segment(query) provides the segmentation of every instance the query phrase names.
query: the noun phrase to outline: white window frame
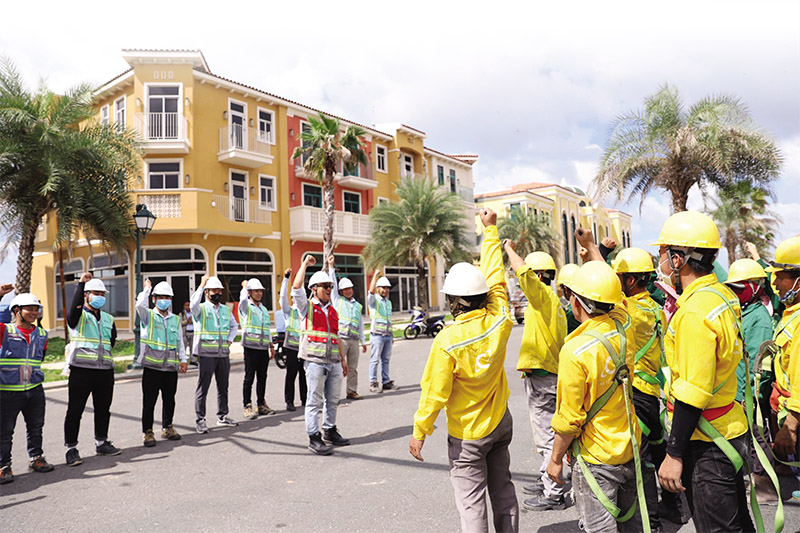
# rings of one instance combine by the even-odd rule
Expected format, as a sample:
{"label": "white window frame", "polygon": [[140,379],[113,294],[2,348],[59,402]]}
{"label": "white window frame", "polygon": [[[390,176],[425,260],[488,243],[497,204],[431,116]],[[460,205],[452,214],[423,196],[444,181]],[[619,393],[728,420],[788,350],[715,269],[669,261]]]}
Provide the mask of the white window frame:
{"label": "white window frame", "polygon": [[302,187],[301,192],[302,196],[301,199],[301,205],[304,207],[319,209],[322,209],[322,205],[318,208],[314,206],[307,205],[304,203],[305,191],[305,187],[314,187],[320,189],[321,195],[325,193],[321,186],[308,183],[302,183]]}
{"label": "white window frame", "polygon": [[411,167],[410,174],[412,177],[414,174],[414,155],[402,152],[401,163],[401,175],[404,177],[409,175],[406,171],[405,167],[407,162],[406,157],[410,158],[410,165]]}
{"label": "white window frame", "polygon": [[249,202],[250,198],[249,187],[250,187],[249,172],[244,170],[231,168],[229,171],[228,183],[229,185],[229,197],[231,201],[234,199],[233,192],[232,173],[243,174],[245,177],[245,181],[244,186],[245,196],[244,200]]}
{"label": "white window frame", "polygon": [[[376,156],[376,171],[383,173],[388,173],[388,150],[386,146],[381,144],[375,144]],[[383,150],[383,154],[379,153],[381,148]]]}
{"label": "white window frame", "polygon": [[[169,158],[167,159],[155,158],[145,159],[144,190],[161,191],[174,191],[184,189],[184,178],[183,180],[184,173],[183,171],[184,167],[182,158]],[[156,188],[154,189],[150,187],[150,176],[149,165],[152,163],[175,163],[175,162],[179,163],[178,180],[178,189],[166,188]]]}
{"label": "white window frame", "polygon": [[450,192],[457,193],[458,189],[458,185],[457,174],[456,170],[448,167],[448,173],[446,177],[446,186]]}
{"label": "white window frame", "polygon": [[[126,96],[122,96],[114,101],[114,124],[122,128],[125,128],[127,124]],[[120,112],[122,116],[120,120]]]}
{"label": "white window frame", "polygon": [[377,204],[380,205],[390,204],[390,199],[386,197],[377,196]]}
{"label": "white window frame", "polygon": [[178,98],[177,112],[180,120],[182,120],[184,115],[182,102],[183,102],[183,83],[144,83],[144,97],[145,101],[144,105],[146,114],[149,114],[149,87],[167,87],[178,86],[178,91],[177,100]]}
{"label": "white window frame", "polygon": [[260,113],[262,112],[269,113],[271,117],[271,122],[270,120],[271,127],[269,137],[266,142],[271,145],[276,145],[275,136],[275,130],[276,126],[275,121],[275,112],[267,108],[257,107],[256,124],[256,134],[259,141],[264,142],[264,141],[260,136],[260,120],[261,122]]}
{"label": "white window frame", "polygon": [[109,105],[107,103],[101,107],[100,112],[100,124],[107,127],[110,123],[109,109]]}
{"label": "white window frame", "polygon": [[228,101],[226,110],[228,114],[228,135],[231,136],[232,126],[233,112],[231,108],[231,102],[244,107],[243,116],[243,129],[242,133],[243,137],[242,142],[243,145],[241,149],[245,151],[250,150],[248,136],[248,106],[247,102],[228,97],[227,101]]}
{"label": "white window frame", "polygon": [[[259,209],[273,211],[277,211],[277,179],[275,176],[264,174],[258,174],[258,205]],[[261,190],[262,189],[261,180],[262,177],[272,179],[272,206],[261,204]]]}
{"label": "white window frame", "polygon": [[[342,212],[353,214],[363,214],[363,207],[362,196],[359,192],[342,190]],[[345,211],[345,194],[357,195],[359,199],[359,209],[357,213],[353,213],[352,211]]]}

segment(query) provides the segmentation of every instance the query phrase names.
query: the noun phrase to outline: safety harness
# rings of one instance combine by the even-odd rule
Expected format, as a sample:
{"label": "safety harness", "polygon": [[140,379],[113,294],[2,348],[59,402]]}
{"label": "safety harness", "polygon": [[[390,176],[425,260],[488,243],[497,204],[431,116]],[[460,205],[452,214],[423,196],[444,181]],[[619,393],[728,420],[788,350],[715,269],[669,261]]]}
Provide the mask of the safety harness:
{"label": "safety harness", "polygon": [[[654,343],[658,340],[660,349],[661,361],[661,367],[666,365],[663,335],[661,320],[659,309],[654,309],[649,306],[644,306],[637,303],[636,307],[644,312],[653,314],[655,320],[653,333],[646,343],[637,351],[634,357],[634,370],[636,365],[650,350]],[[637,414],[637,418],[643,435],[651,445],[657,445],[664,442],[666,430],[663,417],[660,417],[662,428],[662,437],[657,440],[650,440],[649,438],[652,431]],[[634,375],[646,382],[658,386],[663,390],[664,382],[665,379],[661,371],[654,376],[649,374],[641,370],[635,370]]]}

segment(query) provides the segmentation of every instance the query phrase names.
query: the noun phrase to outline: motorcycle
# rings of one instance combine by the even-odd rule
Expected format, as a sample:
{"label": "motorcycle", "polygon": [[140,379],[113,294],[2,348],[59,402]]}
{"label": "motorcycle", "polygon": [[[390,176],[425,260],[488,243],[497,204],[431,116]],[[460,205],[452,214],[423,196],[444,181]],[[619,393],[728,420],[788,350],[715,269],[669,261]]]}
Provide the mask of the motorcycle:
{"label": "motorcycle", "polygon": [[426,334],[431,337],[435,337],[444,327],[444,315],[438,315],[427,318],[427,314],[421,307],[414,307],[411,312],[412,316],[412,322],[404,329],[404,337],[407,339],[416,339],[422,333]]}
{"label": "motorcycle", "polygon": [[274,360],[276,365],[281,369],[285,369],[286,365],[286,360],[285,355],[283,351],[283,344],[285,337],[285,332],[279,332],[272,336],[272,342],[274,345],[275,355]]}

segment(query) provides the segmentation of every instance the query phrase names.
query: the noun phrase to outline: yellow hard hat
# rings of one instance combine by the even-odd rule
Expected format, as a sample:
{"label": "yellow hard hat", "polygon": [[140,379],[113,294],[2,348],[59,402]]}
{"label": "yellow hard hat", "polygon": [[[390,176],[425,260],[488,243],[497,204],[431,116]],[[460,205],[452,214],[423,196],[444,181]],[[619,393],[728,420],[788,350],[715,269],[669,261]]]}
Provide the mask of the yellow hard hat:
{"label": "yellow hard hat", "polygon": [[568,263],[561,268],[557,275],[556,285],[565,285],[569,286],[570,281],[572,280],[575,274],[580,268],[577,264],[572,263]]}
{"label": "yellow hard hat", "polygon": [[773,261],[771,266],[766,269],[767,272],[777,272],[785,270],[800,270],[800,236],[796,236],[785,240],[779,244],[776,250],[775,257],[775,261]]}
{"label": "yellow hard hat", "polygon": [[609,304],[622,304],[622,289],[620,281],[613,269],[604,262],[600,261],[589,261],[578,269],[568,286],[573,292],[592,301]]}
{"label": "yellow hard hat", "polygon": [[735,283],[748,280],[759,279],[767,277],[766,273],[762,267],[755,261],[749,258],[744,258],[736,261],[730,265],[727,279],[724,283]]}
{"label": "yellow hard hat", "polygon": [[625,273],[637,273],[654,272],[655,268],[653,262],[652,256],[645,250],[638,248],[627,248],[620,251],[612,261],[612,267],[616,273],[620,274]]}
{"label": "yellow hard hat", "polygon": [[720,249],[721,244],[718,230],[713,220],[708,215],[693,211],[684,211],[673,214],[665,221],[658,239],[653,245],[659,246],[663,245],[694,248]]}
{"label": "yellow hard hat", "polygon": [[547,253],[539,251],[530,253],[526,256],[524,262],[534,270],[538,271],[551,270],[556,270],[556,266],[552,257]]}

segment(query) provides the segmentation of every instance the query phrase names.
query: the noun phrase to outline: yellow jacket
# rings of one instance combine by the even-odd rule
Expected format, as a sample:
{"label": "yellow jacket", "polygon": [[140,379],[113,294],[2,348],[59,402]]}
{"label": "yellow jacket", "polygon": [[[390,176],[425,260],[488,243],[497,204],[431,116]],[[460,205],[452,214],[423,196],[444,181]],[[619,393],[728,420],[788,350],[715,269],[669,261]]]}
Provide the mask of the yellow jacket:
{"label": "yellow jacket", "polygon": [[[582,457],[589,463],[614,465],[626,463],[634,458],[622,387],[615,384],[614,377],[616,368],[610,355],[598,340],[583,333],[588,329],[592,329],[606,336],[617,351],[620,347],[620,339],[612,319],[616,319],[624,327],[628,348],[625,357],[629,370],[633,365],[634,328],[628,314],[621,306],[617,306],[608,314],[592,318],[584,323],[569,335],[561,351],[559,361],[556,410],[551,423],[553,430],[560,434],[571,435],[580,440]],[[593,404],[612,386],[618,386],[605,405],[590,421],[586,422],[587,414]],[[640,424],[633,422],[637,443],[641,438]],[[634,408],[630,402],[631,413],[634,417]]]}
{"label": "yellow jacket", "polygon": [[800,301],[785,310],[781,320],[776,330],[774,338],[777,345],[782,349],[774,366],[776,378],[776,382],[780,388],[792,394],[790,398],[781,397],[779,403],[784,407],[792,411],[800,413]]}
{"label": "yellow jacket", "polygon": [[525,311],[524,329],[521,347],[516,370],[522,371],[540,369],[556,374],[558,370],[560,351],[567,333],[567,322],[566,315],[555,292],[548,286],[541,282],[535,272],[527,264],[518,269],[516,273],[520,286],[528,301],[528,305]]}
{"label": "yellow jacket", "polygon": [[[635,343],[631,347],[635,355],[651,338],[655,331],[656,316],[660,319],[662,339],[666,322],[666,318],[662,308],[653,300],[647,290],[625,299],[626,309],[631,317],[635,333]],[[654,378],[661,369],[661,347],[662,341],[656,338],[649,349],[634,366],[634,372],[642,372]],[[632,381],[633,386],[642,392],[660,398],[660,386],[646,381],[635,374]]]}
{"label": "yellow jacket", "polygon": [[[735,294],[718,281],[713,273],[694,280],[676,301],[677,309],[668,326],[665,341],[665,351],[671,377],[665,392],[669,400],[678,400],[700,409],[723,407],[733,403],[733,408],[725,414],[710,422],[724,438],[730,440],[743,434],[748,430],[747,421],[742,407],[735,399],[737,389],[736,368],[743,355],[743,344],[737,332],[736,318],[741,320],[740,304]],[[736,313],[735,318],[719,296],[711,292],[697,292],[703,287],[712,287],[725,295]],[[690,439],[709,442],[709,438],[696,429]]]}
{"label": "yellow jacket", "polygon": [[506,412],[509,390],[504,368],[507,343],[513,324],[508,314],[508,302],[500,242],[496,225],[485,228],[485,235],[481,250],[480,266],[489,287],[488,300],[485,308],[471,311],[458,316],[453,324],[446,327],[435,337],[421,382],[421,393],[418,409],[414,417],[413,437],[422,440],[432,433],[435,421],[442,407],[446,410],[449,435],[462,440],[477,440],[487,436],[497,427]]}

